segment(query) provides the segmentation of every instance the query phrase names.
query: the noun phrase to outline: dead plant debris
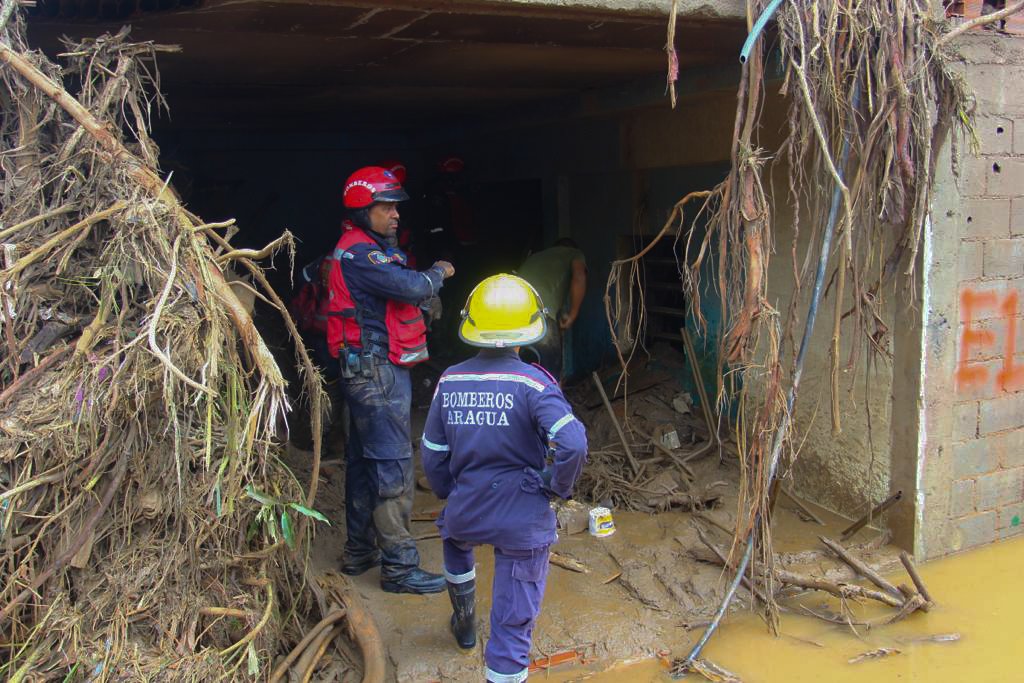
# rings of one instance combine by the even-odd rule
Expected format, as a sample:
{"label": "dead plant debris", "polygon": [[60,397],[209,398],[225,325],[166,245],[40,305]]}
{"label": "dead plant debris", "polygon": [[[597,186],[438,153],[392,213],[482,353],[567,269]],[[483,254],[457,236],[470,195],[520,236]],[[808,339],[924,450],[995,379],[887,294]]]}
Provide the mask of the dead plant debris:
{"label": "dead plant debris", "polygon": [[[62,67],[27,47],[21,16],[4,0],[0,24],[0,105],[5,113],[0,126],[0,329],[0,621],[2,674],[15,680],[42,671],[47,679],[91,671],[108,680],[209,680],[254,677],[301,637],[304,616],[313,608],[304,584],[302,556],[309,534],[317,467],[307,490],[279,460],[279,434],[287,405],[284,379],[246,310],[224,281],[229,262],[247,267],[269,301],[280,303],[251,259],[265,254],[243,250],[232,253],[226,239],[181,206],[157,166],[158,150],[148,133],[151,115],[162,106],[155,55],[172,48],[129,41],[128,31],[67,45]],[[313,402],[319,400],[319,378],[305,361]],[[287,232],[272,248],[289,246]]]}

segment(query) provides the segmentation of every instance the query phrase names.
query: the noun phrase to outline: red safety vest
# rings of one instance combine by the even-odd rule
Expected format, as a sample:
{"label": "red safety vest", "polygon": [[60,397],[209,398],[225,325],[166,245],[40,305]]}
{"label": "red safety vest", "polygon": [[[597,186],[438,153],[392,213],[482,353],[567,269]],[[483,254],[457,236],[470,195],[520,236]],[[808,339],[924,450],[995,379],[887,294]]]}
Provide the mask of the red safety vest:
{"label": "red safety vest", "polygon": [[300,331],[313,333],[326,336],[327,332],[327,297],[321,295],[321,285],[310,282],[304,285],[289,305],[290,312]]}
{"label": "red safety vest", "polygon": [[[402,366],[413,366],[428,359],[425,321],[419,308],[411,304],[387,299],[385,313],[385,325],[388,335],[388,358],[392,363]],[[334,267],[339,269],[340,287],[333,288],[328,306],[328,327],[327,334],[329,350],[333,357],[338,357],[342,348],[363,349],[360,321],[365,312],[359,309],[352,297],[344,278],[344,271],[339,257]],[[336,251],[347,251],[358,243],[376,243],[360,229],[345,229],[336,247]]]}

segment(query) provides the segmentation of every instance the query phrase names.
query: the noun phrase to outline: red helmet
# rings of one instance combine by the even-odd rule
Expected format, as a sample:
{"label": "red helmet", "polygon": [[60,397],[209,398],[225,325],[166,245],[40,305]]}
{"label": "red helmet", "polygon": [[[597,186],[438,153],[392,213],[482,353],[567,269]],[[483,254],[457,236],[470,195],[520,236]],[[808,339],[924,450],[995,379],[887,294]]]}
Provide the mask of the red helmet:
{"label": "red helmet", "polygon": [[405,165],[401,161],[395,160],[390,160],[379,163],[379,166],[392,172],[400,183],[404,183],[407,176],[407,170]]}
{"label": "red helmet", "polygon": [[351,209],[359,209],[368,207],[377,202],[396,202],[408,200],[409,197],[394,174],[390,171],[377,166],[368,166],[358,170],[347,179],[343,193],[344,207]]}
{"label": "red helmet", "polygon": [[459,156],[450,155],[440,159],[437,164],[438,171],[445,173],[459,173],[463,171],[465,165],[464,161]]}

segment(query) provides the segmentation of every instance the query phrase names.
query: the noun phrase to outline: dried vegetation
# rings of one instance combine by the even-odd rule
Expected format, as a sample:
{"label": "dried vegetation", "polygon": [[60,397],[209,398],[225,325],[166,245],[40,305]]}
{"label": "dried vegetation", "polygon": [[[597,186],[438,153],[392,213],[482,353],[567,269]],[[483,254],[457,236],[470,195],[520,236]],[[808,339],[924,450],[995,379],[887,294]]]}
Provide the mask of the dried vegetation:
{"label": "dried vegetation", "polygon": [[[230,225],[208,225],[182,207],[157,166],[158,150],[147,134],[151,114],[162,105],[154,56],[162,46],[129,43],[126,32],[66,46],[61,68],[25,45],[23,23],[9,0],[0,13],[0,102],[4,115],[0,132],[2,270],[0,274],[0,642],[0,672],[10,680],[95,676],[108,679],[203,680],[244,677],[269,669],[271,659],[300,638],[303,623],[315,605],[304,572],[317,465],[309,488],[278,460],[286,406],[285,381],[247,312],[224,279],[230,264],[247,268],[268,299],[280,303],[246,250],[232,251],[220,231]],[[317,416],[321,392],[319,380],[299,346]],[[288,234],[273,247],[288,246]]]}

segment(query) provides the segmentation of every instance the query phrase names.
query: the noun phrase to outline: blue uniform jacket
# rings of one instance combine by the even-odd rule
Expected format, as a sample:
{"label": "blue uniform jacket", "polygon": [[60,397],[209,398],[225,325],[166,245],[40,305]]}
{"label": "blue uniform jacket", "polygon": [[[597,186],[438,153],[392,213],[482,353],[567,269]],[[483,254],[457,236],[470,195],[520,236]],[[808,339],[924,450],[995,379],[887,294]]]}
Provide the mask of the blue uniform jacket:
{"label": "blue uniform jacket", "polygon": [[[360,313],[360,328],[380,335],[381,344],[386,347],[388,334],[385,324],[386,301],[390,299],[417,305],[436,295],[442,287],[443,272],[435,267],[419,272],[406,267],[406,257],[398,248],[388,246],[372,231],[366,229],[365,234],[372,238],[374,243],[359,243],[346,250],[336,249],[333,255],[340,265],[346,286]],[[357,231],[361,228],[350,226]],[[346,222],[346,228],[352,224]]]}
{"label": "blue uniform jacket", "polygon": [[[522,362],[513,349],[486,350],[467,361],[448,368],[440,377],[425,425],[421,451],[426,476],[437,496],[448,501],[437,522],[442,537],[470,543],[489,544],[505,549],[530,549],[552,544],[556,538],[556,520],[549,503],[549,493],[568,498],[585,462],[587,450],[585,428],[573,414],[557,383],[541,368]],[[545,463],[550,444],[553,451],[553,464]]]}

